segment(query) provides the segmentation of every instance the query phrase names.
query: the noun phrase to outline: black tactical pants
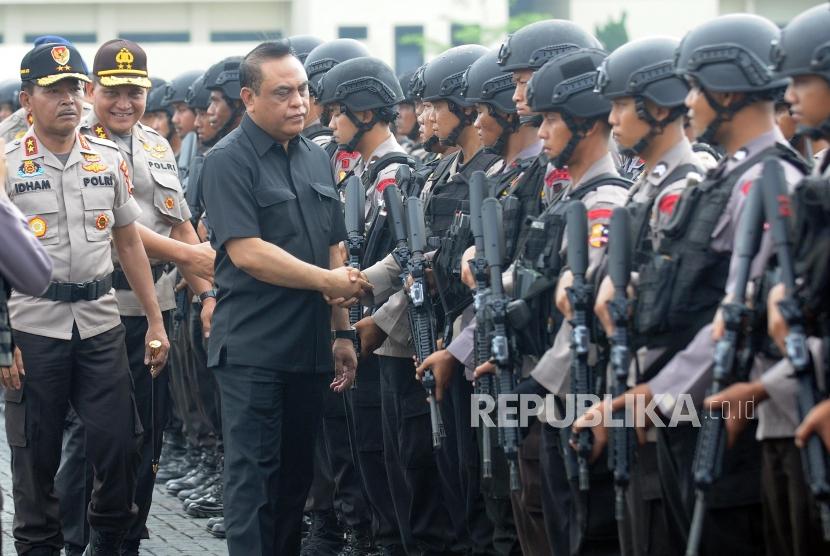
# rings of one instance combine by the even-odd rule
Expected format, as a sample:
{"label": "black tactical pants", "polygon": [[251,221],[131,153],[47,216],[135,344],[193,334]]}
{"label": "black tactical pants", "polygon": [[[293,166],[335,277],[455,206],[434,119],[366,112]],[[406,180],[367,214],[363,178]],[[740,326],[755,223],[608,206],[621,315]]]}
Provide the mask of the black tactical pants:
{"label": "black tactical pants", "polygon": [[[521,480],[521,490],[511,492],[511,504],[518,537],[524,556],[546,556],[560,553],[552,551],[545,527],[546,521],[543,512],[543,499],[542,486],[544,478],[541,472],[540,457],[542,423],[536,420],[529,424],[528,434],[520,444],[519,455],[519,465]],[[569,498],[569,490],[565,493]]]}
{"label": "black tactical pants", "polygon": [[211,440],[202,439],[201,446],[210,447],[215,443],[218,450],[222,450],[221,433],[222,429],[221,418],[221,400],[215,376],[207,367],[206,341],[203,335],[201,317],[201,303],[192,303],[189,312],[189,323],[190,345],[193,363],[192,367],[194,374],[196,390],[192,393],[195,405],[203,422],[207,424],[207,435]]}
{"label": "black tactical pants", "polygon": [[444,552],[448,550],[454,536],[449,514],[445,505],[444,494],[433,451],[429,411],[424,388],[414,377],[412,359],[382,356],[378,356],[380,368],[384,453],[390,489],[398,522],[406,526],[401,528],[402,542],[407,543],[408,539],[405,532],[408,527],[414,546],[407,544],[407,551],[421,550],[428,554]]}
{"label": "black tactical pants", "polygon": [[[760,448],[754,438],[756,426],[749,426],[741,435],[733,448],[727,451],[723,466],[723,476],[708,492],[700,551],[702,556],[755,555],[764,554],[764,538],[760,500]],[[689,426],[657,429],[657,459],[670,539],[670,545],[677,548],[681,554],[685,551],[695,500],[695,491],[692,476],[692,466],[699,429]]]}
{"label": "black tactical pants", "polygon": [[573,500],[562,455],[563,451],[561,430],[542,422],[540,432],[539,460],[541,476],[542,506],[546,535],[553,553],[570,555],[570,523],[572,511]]}
{"label": "black tactical pants", "polygon": [[[122,316],[121,320],[125,330],[125,341],[130,369],[134,387],[134,395],[140,421],[145,433],[140,446],[140,463],[138,469],[135,496],[138,513],[126,536],[127,541],[150,538],[145,525],[150,510],[155,479],[152,469],[152,459],[160,454],[163,428],[169,416],[169,376],[166,367],[154,381],[148,368],[144,363],[147,318]],[[62,526],[64,530],[65,542],[80,547],[87,545],[88,535],[84,514],[77,512],[78,505],[87,503],[92,484],[86,482],[93,474],[85,456],[84,443],[86,434],[82,421],[70,418],[64,441],[63,458],[55,482],[55,488],[60,501]],[[166,330],[170,328],[171,315],[169,311],[163,313]]]}
{"label": "black tactical pants", "polygon": [[680,547],[673,547],[669,538],[657,464],[657,449],[654,441],[636,447],[636,456],[630,467],[630,482],[626,495],[627,510],[626,525],[630,538],[630,553],[636,556],[648,556],[654,554],[663,554],[667,556],[681,552]]}
{"label": "black tactical pants", "polygon": [[53,484],[60,460],[64,423],[69,405],[76,411],[87,430],[86,455],[95,468],[95,478],[87,514],[90,527],[100,531],[125,531],[135,518],[136,510],[133,499],[138,458],[137,447],[142,431],[133,400],[132,382],[129,373],[123,326],[119,326],[82,341],[74,328],[72,340],[61,340],[15,331],[13,339],[22,352],[25,374],[21,390],[6,390],[6,431],[12,454],[13,493],[15,508],[13,532],[18,553],[24,554],[37,547],[60,550],[63,546],[59,514],[59,503]]}
{"label": "black tactical pants", "polygon": [[762,440],[762,493],[766,554],[770,556],[804,556],[816,554],[830,554],[830,543],[823,541],[820,519],[817,506],[805,482],[804,472],[800,453],[792,438]]}
{"label": "black tactical pants", "polygon": [[362,480],[366,497],[372,515],[372,531],[376,544],[380,546],[400,545],[402,529],[397,521],[392,498],[390,491],[384,457],[379,365],[377,356],[372,355],[359,361],[357,386],[352,390],[349,398],[353,415],[355,451],[357,458],[357,467]]}
{"label": "black tactical pants", "polygon": [[222,416],[225,457],[224,476],[224,514],[229,556],[271,555],[296,556],[300,550],[302,513],[313,476],[314,447],[323,410],[323,394],[332,378],[330,374],[290,373],[261,368],[228,364],[214,369],[222,398]]}

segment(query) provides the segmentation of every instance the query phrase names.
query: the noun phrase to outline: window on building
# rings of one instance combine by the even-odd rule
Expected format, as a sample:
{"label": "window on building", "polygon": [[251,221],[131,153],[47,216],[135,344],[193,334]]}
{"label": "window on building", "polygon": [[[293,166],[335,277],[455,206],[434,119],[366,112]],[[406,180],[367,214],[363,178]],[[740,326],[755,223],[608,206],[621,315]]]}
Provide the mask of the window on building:
{"label": "window on building", "polygon": [[95,32],[87,33],[65,33],[57,32],[55,33],[26,33],[24,36],[24,43],[32,43],[39,37],[46,35],[56,35],[64,38],[73,43],[97,43],[97,35]]}
{"label": "window on building", "polygon": [[190,42],[190,34],[187,30],[180,32],[127,32],[119,33],[119,38],[130,40],[140,44],[145,43],[172,42]]}
{"label": "window on building", "polygon": [[366,40],[368,36],[367,26],[340,26],[338,29],[338,38],[346,38],[358,40]]}
{"label": "window on building", "polygon": [[395,71],[399,74],[415,70],[423,64],[424,60],[424,35],[423,26],[395,26]]}
{"label": "window on building", "polygon": [[263,31],[212,31],[210,37],[211,42],[259,42],[271,40],[277,40],[282,38],[282,32],[277,30]]}
{"label": "window on building", "polygon": [[453,23],[451,26],[451,46],[457,46],[465,44],[477,44],[481,43],[481,26],[477,24],[465,24]]}

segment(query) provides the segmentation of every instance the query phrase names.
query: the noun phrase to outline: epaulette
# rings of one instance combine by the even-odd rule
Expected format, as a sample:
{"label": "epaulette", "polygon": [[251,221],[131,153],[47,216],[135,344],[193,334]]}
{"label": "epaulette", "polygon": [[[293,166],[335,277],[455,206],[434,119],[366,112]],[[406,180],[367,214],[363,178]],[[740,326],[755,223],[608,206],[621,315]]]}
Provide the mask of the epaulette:
{"label": "epaulette", "polygon": [[19,148],[22,144],[20,139],[16,139],[16,140],[10,142],[5,145],[5,154],[8,154]]}
{"label": "epaulette", "polygon": [[118,146],[113,140],[101,138],[95,135],[89,134],[91,135],[84,134],[84,137],[89,141],[93,143],[98,144],[112,148],[118,150]]}

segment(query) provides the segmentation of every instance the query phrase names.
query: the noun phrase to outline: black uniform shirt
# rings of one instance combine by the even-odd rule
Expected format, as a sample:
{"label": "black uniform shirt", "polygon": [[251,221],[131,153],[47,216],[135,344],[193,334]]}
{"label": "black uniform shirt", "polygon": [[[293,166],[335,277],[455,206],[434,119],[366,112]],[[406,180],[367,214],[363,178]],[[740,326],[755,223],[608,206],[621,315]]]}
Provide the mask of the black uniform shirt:
{"label": "black uniform shirt", "polygon": [[329,268],[329,247],[345,239],[346,233],[341,203],[335,191],[332,170],[325,152],[300,135],[289,142],[287,151],[245,115],[240,125],[206,154],[201,176],[201,188],[212,230],[212,244],[216,251],[215,276],[218,293],[208,351],[208,367],[231,364],[295,372],[333,372],[330,327],[331,310],[319,292],[275,286],[258,280],[234,266],[224,245],[229,239],[257,237],[280,247],[299,259],[323,268]]}

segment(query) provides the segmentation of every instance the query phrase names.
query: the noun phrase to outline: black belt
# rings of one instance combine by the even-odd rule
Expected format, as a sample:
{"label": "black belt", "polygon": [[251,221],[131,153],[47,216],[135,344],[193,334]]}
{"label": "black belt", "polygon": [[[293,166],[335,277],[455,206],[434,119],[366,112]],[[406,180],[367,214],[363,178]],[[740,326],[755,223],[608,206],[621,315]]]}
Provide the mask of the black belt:
{"label": "black belt", "polygon": [[74,302],[82,300],[91,301],[96,300],[108,293],[112,289],[113,283],[113,278],[111,274],[102,279],[83,283],[63,282],[52,282],[48,288],[40,297],[55,301]]}
{"label": "black belt", "polygon": [[[117,290],[131,290],[131,287],[124,271],[120,268],[116,268],[113,273],[113,287]],[[152,265],[151,270],[154,284],[163,276],[165,272],[166,265],[161,264],[157,265]]]}

